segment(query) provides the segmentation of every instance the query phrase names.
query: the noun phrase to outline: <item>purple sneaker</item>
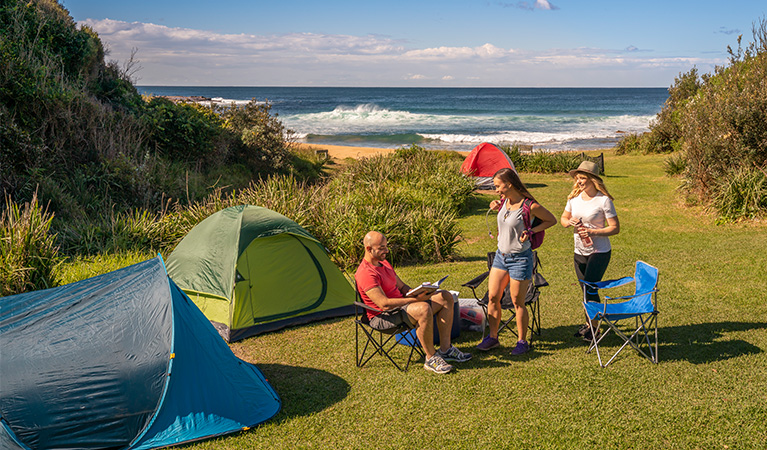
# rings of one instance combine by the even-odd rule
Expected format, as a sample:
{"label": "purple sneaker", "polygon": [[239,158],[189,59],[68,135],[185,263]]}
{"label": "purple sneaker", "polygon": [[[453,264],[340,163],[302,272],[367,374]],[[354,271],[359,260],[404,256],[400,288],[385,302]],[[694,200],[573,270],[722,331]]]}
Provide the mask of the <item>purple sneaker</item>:
{"label": "purple sneaker", "polygon": [[524,341],[518,341],[514,349],[512,350],[511,355],[520,355],[529,352],[530,348],[528,342]]}
{"label": "purple sneaker", "polygon": [[488,335],[477,345],[477,349],[483,351],[487,351],[494,348],[498,347],[500,345],[497,338],[493,338]]}

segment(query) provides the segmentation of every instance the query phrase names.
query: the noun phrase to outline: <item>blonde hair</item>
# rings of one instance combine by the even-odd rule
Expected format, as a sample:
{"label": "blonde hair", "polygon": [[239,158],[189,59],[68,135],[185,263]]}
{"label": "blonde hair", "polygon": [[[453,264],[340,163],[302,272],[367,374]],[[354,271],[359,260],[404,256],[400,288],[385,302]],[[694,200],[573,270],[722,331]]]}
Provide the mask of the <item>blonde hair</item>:
{"label": "blonde hair", "polygon": [[[613,196],[609,193],[604,183],[601,179],[587,173],[579,172],[575,175],[583,174],[593,182],[598,192],[600,192],[612,200],[614,200]],[[578,184],[576,179],[574,182],[573,189],[567,198],[569,200],[581,194],[582,191]]]}

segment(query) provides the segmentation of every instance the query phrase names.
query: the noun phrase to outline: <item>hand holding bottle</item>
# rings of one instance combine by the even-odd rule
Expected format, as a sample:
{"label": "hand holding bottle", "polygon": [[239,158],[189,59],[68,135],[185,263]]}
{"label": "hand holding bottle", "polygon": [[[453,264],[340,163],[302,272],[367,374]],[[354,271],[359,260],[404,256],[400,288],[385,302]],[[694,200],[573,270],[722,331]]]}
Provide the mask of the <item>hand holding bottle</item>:
{"label": "hand holding bottle", "polygon": [[593,246],[593,242],[581,220],[579,218],[577,228],[576,228],[584,246],[589,247]]}

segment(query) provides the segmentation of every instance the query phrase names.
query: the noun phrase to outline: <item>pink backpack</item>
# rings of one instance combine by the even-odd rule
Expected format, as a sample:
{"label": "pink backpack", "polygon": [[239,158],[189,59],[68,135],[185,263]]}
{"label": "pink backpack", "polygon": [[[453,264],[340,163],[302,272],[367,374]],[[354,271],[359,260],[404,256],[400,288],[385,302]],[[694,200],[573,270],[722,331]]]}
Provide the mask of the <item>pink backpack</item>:
{"label": "pink backpack", "polygon": [[[541,223],[542,223],[541,219],[535,217],[532,222],[532,224],[530,220],[532,200],[526,198],[523,202],[522,208],[523,210],[523,220],[526,228],[531,229]],[[545,235],[545,231],[541,231],[534,233],[530,239],[531,247],[533,249],[537,249],[542,243],[544,239]]]}

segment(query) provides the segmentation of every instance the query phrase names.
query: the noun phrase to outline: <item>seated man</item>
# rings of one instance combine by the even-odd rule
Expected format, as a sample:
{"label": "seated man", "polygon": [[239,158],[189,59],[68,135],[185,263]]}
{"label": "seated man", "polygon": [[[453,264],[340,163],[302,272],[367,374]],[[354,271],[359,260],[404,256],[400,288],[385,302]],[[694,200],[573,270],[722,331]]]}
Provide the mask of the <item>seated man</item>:
{"label": "seated man", "polygon": [[[410,288],[398,277],[386,258],[389,251],[386,237],[379,232],[371,231],[364,238],[365,255],[355,274],[356,284],[364,303],[381,311],[380,314],[368,311],[371,327],[378,329],[388,329],[406,322],[416,328],[416,335],[426,355],[425,369],[441,374],[450,372],[453,368],[447,361],[465,362],[471,359],[471,355],[460,351],[450,343],[453,315],[453,297],[449,292],[440,290],[432,293],[422,293],[416,297],[404,297]],[[434,346],[433,318],[436,314],[440,346],[438,352]]]}

